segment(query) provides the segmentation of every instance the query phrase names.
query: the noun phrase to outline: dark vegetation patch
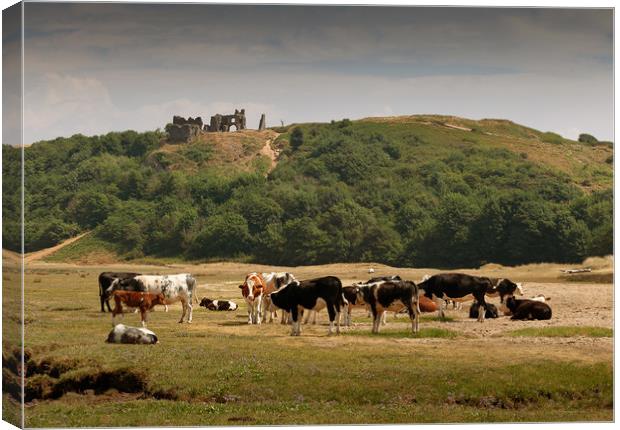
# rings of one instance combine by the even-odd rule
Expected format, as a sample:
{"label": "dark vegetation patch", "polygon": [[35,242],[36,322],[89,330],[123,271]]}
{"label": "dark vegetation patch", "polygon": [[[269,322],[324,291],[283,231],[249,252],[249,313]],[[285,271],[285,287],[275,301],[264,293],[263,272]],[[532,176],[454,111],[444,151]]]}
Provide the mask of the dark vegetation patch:
{"label": "dark vegetation patch", "polygon": [[362,330],[340,332],[345,335],[365,336],[381,338],[436,338],[451,339],[456,337],[460,334],[450,330],[438,328],[420,328],[419,332],[414,335],[410,329],[383,329],[377,334],[372,333],[369,329],[365,328]]}

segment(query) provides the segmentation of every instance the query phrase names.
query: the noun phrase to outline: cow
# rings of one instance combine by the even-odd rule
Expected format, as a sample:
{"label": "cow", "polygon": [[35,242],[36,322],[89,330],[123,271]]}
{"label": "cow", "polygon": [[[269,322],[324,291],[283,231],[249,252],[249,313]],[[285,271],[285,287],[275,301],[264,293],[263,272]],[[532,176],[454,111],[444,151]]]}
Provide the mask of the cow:
{"label": "cow", "polygon": [[516,295],[523,296],[523,288],[521,284],[512,282],[508,279],[502,278],[489,278],[492,284],[492,288],[487,291],[486,295],[490,297],[500,297],[500,302],[502,305],[507,297]]}
{"label": "cow", "polygon": [[112,311],[109,302],[111,298],[109,288],[112,283],[117,279],[122,279],[131,278],[140,275],[139,273],[123,272],[102,272],[98,278],[101,312],[105,312],[104,302],[107,308],[110,313]]}
{"label": "cow", "polygon": [[444,306],[446,298],[455,301],[467,301],[473,298],[485,309],[485,312],[479,312],[478,321],[483,323],[487,307],[485,300],[485,296],[488,291],[493,292],[494,287],[490,279],[485,277],[480,277],[457,273],[446,273],[432,276],[418,285],[420,292],[428,298],[433,300],[439,305],[439,316],[445,320]]}
{"label": "cow", "polygon": [[[261,275],[264,281],[265,289],[262,304],[262,314],[263,322],[267,322],[267,314],[269,314],[269,323],[273,322],[274,319],[277,318],[276,308],[271,305],[269,294],[288,284],[296,279],[293,274],[286,272],[263,272]],[[288,321],[289,316],[286,312],[282,312],[281,323],[284,324]]]}
{"label": "cow", "polygon": [[384,281],[400,281],[402,280],[400,276],[398,275],[389,275],[391,276],[386,276],[374,277],[370,279],[365,283],[367,284],[374,283]]}
{"label": "cow", "polygon": [[161,293],[156,294],[152,293],[116,290],[112,294],[115,303],[115,307],[112,311],[112,320],[114,325],[116,315],[120,314],[123,315],[123,309],[122,304],[125,304],[126,306],[139,309],[141,316],[141,322],[143,327],[146,327],[147,317],[147,312],[151,310],[156,305],[165,305],[165,296]]}
{"label": "cow", "polygon": [[158,339],[155,333],[145,328],[141,328],[126,326],[122,324],[117,324],[110,332],[106,341],[108,343],[133,344],[154,344],[158,343]]}
{"label": "cow", "polygon": [[[493,304],[487,302],[487,306],[485,314],[485,318],[498,318],[499,315],[497,307]],[[469,312],[469,318],[478,318],[479,310],[480,306],[478,302],[474,301],[471,306]]]}
{"label": "cow", "polygon": [[513,296],[506,299],[506,306],[512,314],[511,320],[547,320],[551,319],[552,313],[550,306],[545,303],[537,301],[525,299],[517,299]]}
{"label": "cow", "polygon": [[373,317],[373,324],[372,333],[379,333],[379,328],[383,315],[385,311],[398,311],[403,305],[407,308],[412,325],[412,333],[417,333],[419,329],[419,315],[420,311],[418,297],[419,294],[417,285],[411,281],[384,281],[375,283],[358,285],[358,291],[357,293],[359,300],[369,304]]}
{"label": "cow", "polygon": [[246,302],[248,309],[248,324],[261,324],[262,320],[262,302],[264,293],[266,286],[263,278],[261,274],[253,272],[246,276],[243,284],[239,286],[243,297]]}
{"label": "cow", "polygon": [[231,301],[225,300],[212,300],[208,298],[204,297],[200,302],[199,306],[204,307],[208,310],[217,311],[233,311],[237,310],[238,306],[237,304]]}
{"label": "cow", "polygon": [[334,320],[337,322],[336,333],[340,334],[340,312],[344,304],[341,280],[334,276],[327,276],[314,279],[301,281],[295,280],[276,291],[270,294],[270,300],[277,308],[290,312],[293,322],[291,336],[299,336],[301,333],[301,314],[305,308],[307,310],[312,310],[323,306],[327,307],[330,323],[328,335],[333,335]]}
{"label": "cow", "polygon": [[114,281],[110,288],[113,290],[122,290],[143,292],[147,292],[157,294],[162,293],[165,298],[165,306],[181,300],[182,306],[182,314],[179,323],[183,323],[187,314],[187,323],[192,323],[193,309],[192,302],[197,300],[195,295],[196,281],[192,275],[187,273],[182,274],[166,275],[139,275],[132,278]]}
{"label": "cow", "polygon": [[547,301],[551,300],[551,298],[546,296],[542,294],[539,294],[535,296],[529,298],[529,300],[541,302],[545,303]]}
{"label": "cow", "polygon": [[362,307],[367,308],[368,304],[363,301],[358,295],[359,288],[356,284],[352,286],[347,286],[342,288],[342,293],[345,300],[344,319],[344,326],[351,326],[351,315],[353,308],[357,308]]}

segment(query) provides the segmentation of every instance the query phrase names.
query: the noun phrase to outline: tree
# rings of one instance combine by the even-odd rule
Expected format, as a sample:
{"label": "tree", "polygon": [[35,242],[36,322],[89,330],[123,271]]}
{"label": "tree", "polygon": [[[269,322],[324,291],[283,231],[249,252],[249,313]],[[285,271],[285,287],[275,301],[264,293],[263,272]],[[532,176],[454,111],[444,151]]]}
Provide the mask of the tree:
{"label": "tree", "polygon": [[304,135],[302,129],[299,127],[295,127],[291,133],[290,140],[290,144],[293,150],[297,150],[304,142]]}

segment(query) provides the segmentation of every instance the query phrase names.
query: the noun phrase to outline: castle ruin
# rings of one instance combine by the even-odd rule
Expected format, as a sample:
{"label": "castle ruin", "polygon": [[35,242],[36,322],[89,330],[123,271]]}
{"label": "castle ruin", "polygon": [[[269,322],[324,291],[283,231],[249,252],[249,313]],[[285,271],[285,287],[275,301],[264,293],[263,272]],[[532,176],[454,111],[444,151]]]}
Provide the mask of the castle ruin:
{"label": "castle ruin", "polygon": [[[245,109],[238,110],[236,108],[234,114],[230,114],[226,115],[218,114],[211,116],[209,124],[204,124],[201,117],[191,118],[186,118],[174,115],[172,124],[168,124],[166,127],[170,140],[174,142],[188,142],[203,132],[230,132],[233,125],[237,131],[246,130],[246,124]],[[265,115],[262,114],[259,126],[259,130],[265,130]]]}

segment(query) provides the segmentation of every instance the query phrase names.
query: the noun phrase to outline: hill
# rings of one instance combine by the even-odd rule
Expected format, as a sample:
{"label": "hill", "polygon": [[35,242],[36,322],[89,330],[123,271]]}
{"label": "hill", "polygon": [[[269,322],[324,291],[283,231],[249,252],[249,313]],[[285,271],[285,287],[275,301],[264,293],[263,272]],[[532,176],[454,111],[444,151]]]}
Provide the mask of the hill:
{"label": "hill", "polygon": [[[48,259],[79,259],[75,252],[91,253],[100,248],[129,259],[150,257],[200,260],[229,259],[288,265],[373,261],[402,266],[470,267],[490,262],[512,265],[546,261],[578,262],[587,256],[612,254],[612,148],[607,144],[593,144],[571,141],[553,133],[537,131],[505,120],[473,120],[442,116],[422,115],[293,125],[270,130],[204,134],[190,144],[171,144],[161,132],[136,133],[132,131],[89,137],[79,135],[36,143],[26,149],[26,252],[49,247],[89,229],[95,232]],[[19,224],[12,217],[18,207],[18,150],[3,146],[5,180],[3,238],[6,247],[16,250]]]}

